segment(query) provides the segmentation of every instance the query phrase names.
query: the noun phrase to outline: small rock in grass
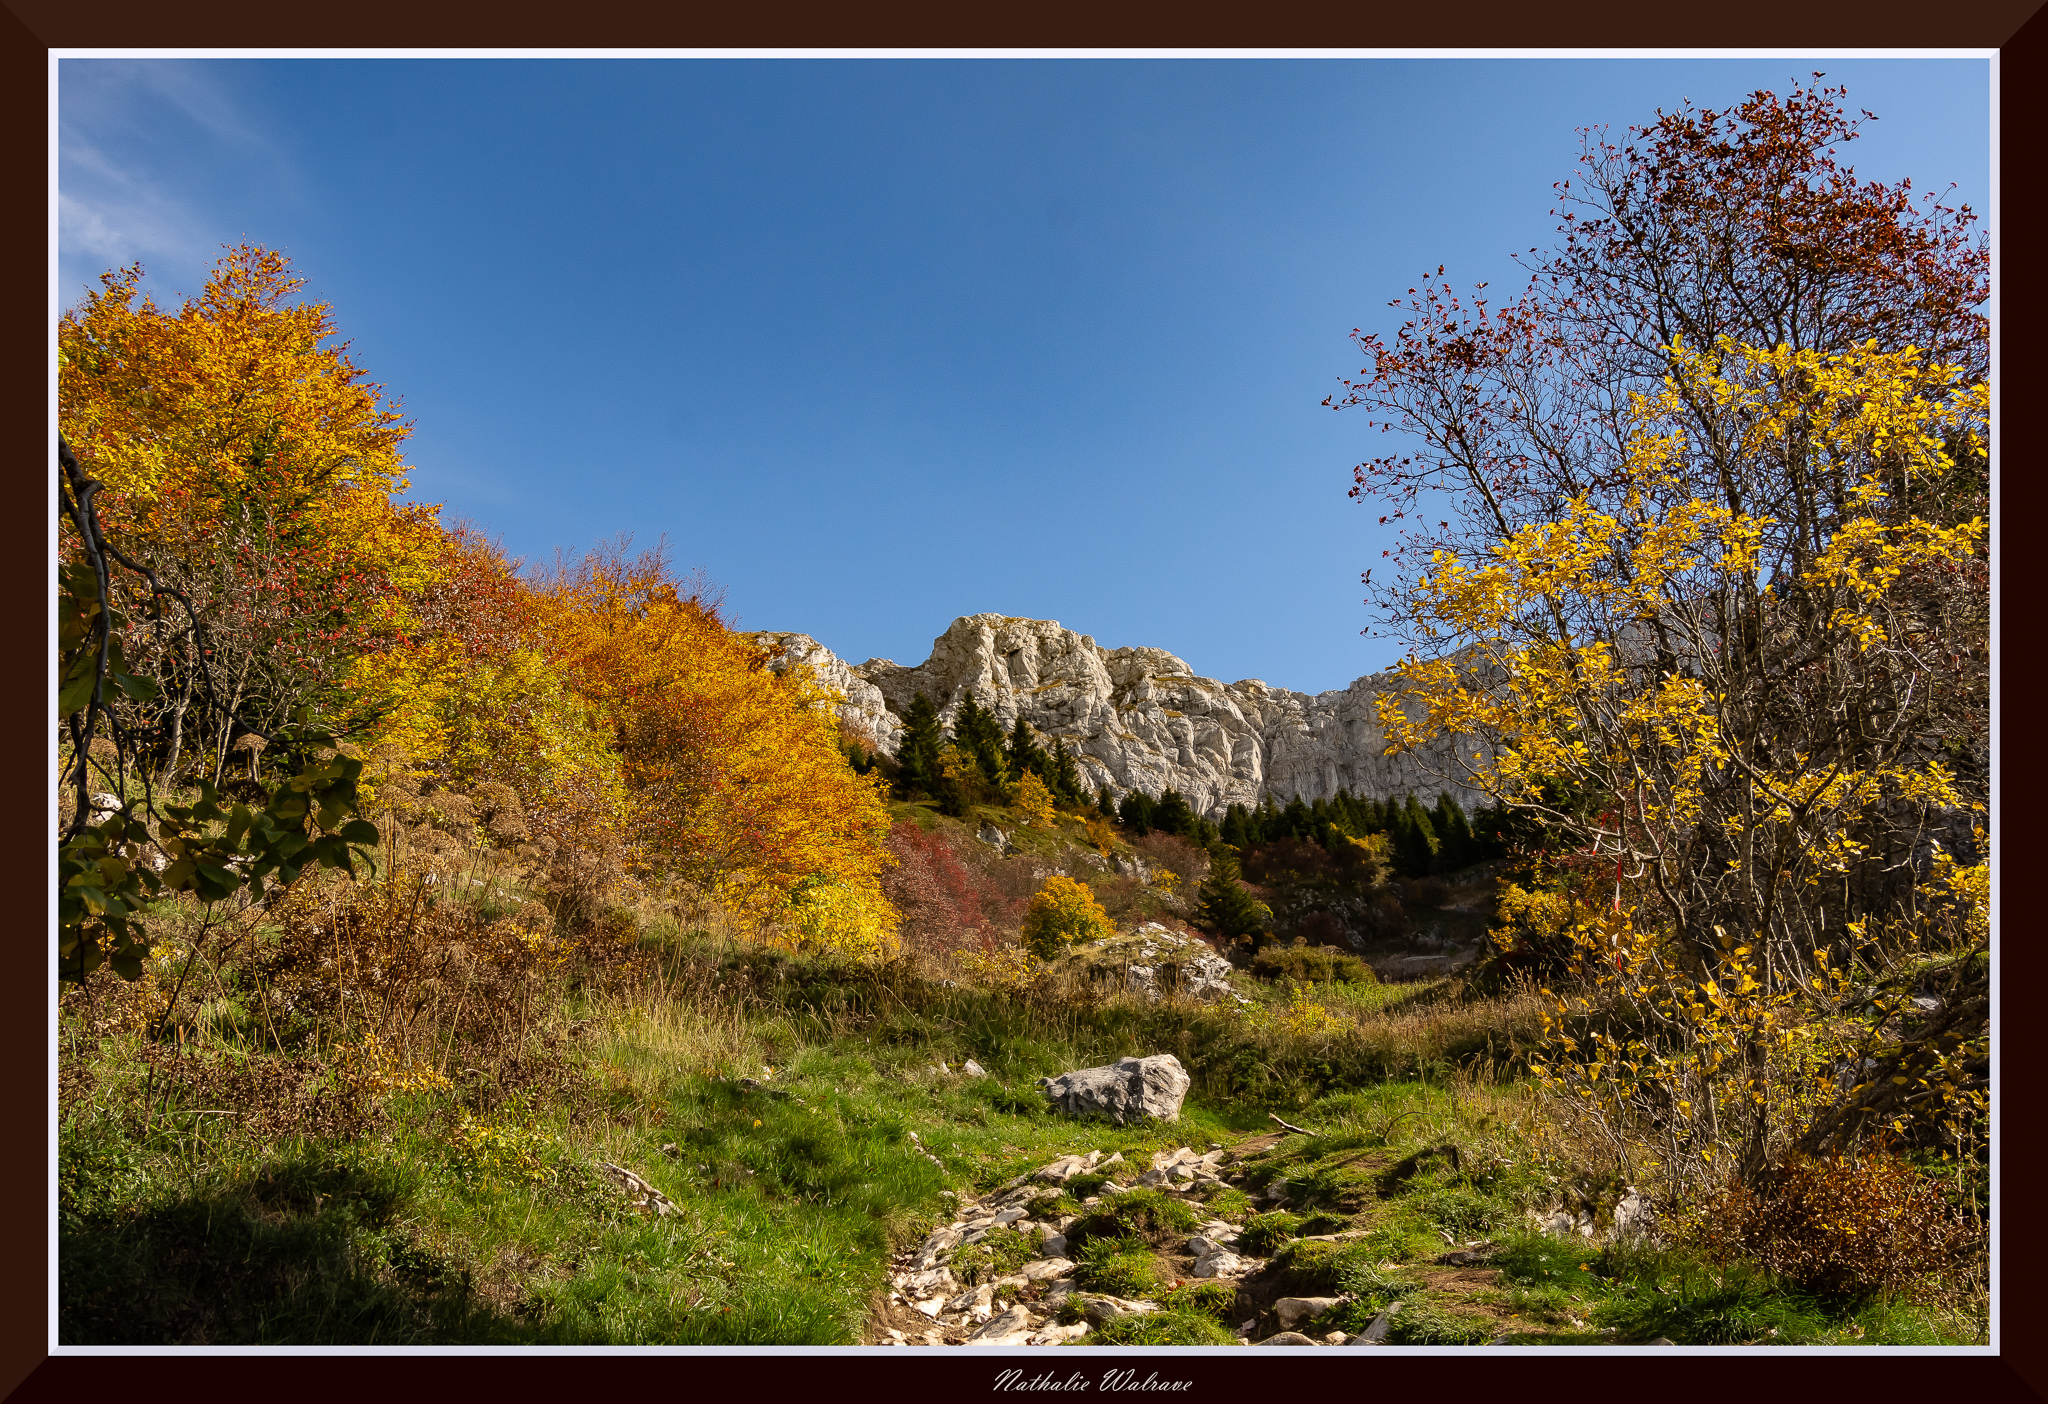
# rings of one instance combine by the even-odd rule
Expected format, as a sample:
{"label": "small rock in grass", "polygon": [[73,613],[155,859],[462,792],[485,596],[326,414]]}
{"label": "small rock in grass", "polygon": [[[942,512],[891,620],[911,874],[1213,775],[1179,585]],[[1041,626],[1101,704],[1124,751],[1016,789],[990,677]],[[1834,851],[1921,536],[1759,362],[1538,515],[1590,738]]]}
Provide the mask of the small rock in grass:
{"label": "small rock in grass", "polygon": [[1293,1331],[1343,1304],[1346,1299],[1339,1297],[1282,1297],[1273,1304],[1275,1320],[1283,1331]]}
{"label": "small rock in grass", "polygon": [[1378,1315],[1363,1333],[1347,1342],[1350,1347],[1375,1346],[1383,1343],[1394,1318],[1402,1309],[1402,1302],[1393,1302]]}
{"label": "small rock in grass", "polygon": [[1084,1299],[1083,1311],[1088,1321],[1098,1327],[1123,1315],[1152,1313],[1160,1309],[1155,1302],[1128,1300],[1106,1295],[1090,1295]]}
{"label": "small rock in grass", "polygon": [[1063,1257],[1049,1257],[1024,1263],[1018,1271],[1028,1281],[1038,1281],[1059,1278],[1073,1271],[1075,1263]]}
{"label": "small rock in grass", "polygon": [[963,1065],[963,1070],[967,1075],[977,1077],[987,1076],[986,1070],[974,1060],[970,1058]]}
{"label": "small rock in grass", "polygon": [[1254,1343],[1259,1346],[1298,1346],[1315,1347],[1318,1343],[1307,1336],[1295,1331],[1284,1331]]}

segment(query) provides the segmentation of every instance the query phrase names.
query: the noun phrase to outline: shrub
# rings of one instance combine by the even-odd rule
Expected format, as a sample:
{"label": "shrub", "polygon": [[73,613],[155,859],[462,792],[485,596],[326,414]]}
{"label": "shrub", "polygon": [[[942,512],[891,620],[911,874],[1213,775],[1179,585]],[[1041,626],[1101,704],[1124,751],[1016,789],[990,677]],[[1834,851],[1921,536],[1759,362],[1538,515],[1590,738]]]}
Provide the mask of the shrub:
{"label": "shrub", "polygon": [[1955,1264],[1975,1237],[1966,1222],[1945,1203],[1939,1189],[1902,1159],[1879,1153],[1861,1157],[1792,1158],[1753,1190],[1738,1183],[1721,1191],[1693,1221],[1690,1236],[1717,1262],[1747,1258],[1802,1289],[1824,1299],[1857,1301],[1904,1289]]}
{"label": "shrub", "polygon": [[1289,981],[1371,985],[1379,983],[1370,965],[1357,956],[1323,946],[1299,946],[1295,947],[1270,947],[1259,952],[1253,962],[1253,971],[1263,978]]}
{"label": "shrub", "polygon": [[1107,914],[1086,885],[1070,878],[1054,874],[1031,901],[1025,915],[1022,935],[1027,948],[1043,959],[1054,959],[1065,947],[1083,941],[1109,938],[1115,932]]}

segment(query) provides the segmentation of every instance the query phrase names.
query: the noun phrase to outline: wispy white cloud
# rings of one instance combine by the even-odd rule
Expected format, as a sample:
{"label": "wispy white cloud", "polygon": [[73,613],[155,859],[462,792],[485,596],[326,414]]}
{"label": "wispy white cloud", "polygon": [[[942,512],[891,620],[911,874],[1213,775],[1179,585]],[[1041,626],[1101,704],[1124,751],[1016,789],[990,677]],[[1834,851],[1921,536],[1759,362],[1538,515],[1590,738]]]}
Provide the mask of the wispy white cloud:
{"label": "wispy white cloud", "polygon": [[59,66],[58,263],[64,290],[75,295],[109,267],[142,261],[153,282],[193,291],[224,245],[241,238],[243,230],[227,227],[209,206],[214,192],[196,187],[202,172],[219,169],[222,157],[276,187],[297,185],[289,160],[239,106],[220,66],[190,61],[66,60]]}

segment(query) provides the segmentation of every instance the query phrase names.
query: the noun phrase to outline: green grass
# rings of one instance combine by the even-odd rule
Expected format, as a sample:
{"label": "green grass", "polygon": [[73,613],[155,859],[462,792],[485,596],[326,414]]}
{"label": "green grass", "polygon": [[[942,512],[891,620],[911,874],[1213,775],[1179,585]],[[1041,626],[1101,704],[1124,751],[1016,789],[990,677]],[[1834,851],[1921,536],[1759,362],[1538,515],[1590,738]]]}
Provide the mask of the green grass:
{"label": "green grass", "polygon": [[1191,1312],[1204,1315],[1227,1325],[1234,1324],[1232,1318],[1238,1291],[1235,1282],[1214,1280],[1187,1281],[1163,1293],[1158,1299],[1163,1307],[1173,1311]]}
{"label": "green grass", "polygon": [[1194,1228],[1199,1218],[1195,1211],[1184,1199],[1156,1189],[1140,1188],[1105,1197],[1101,1203],[1088,1211],[1065,1231],[1070,1247],[1084,1247],[1098,1238],[1126,1238],[1164,1232],[1186,1233]]}
{"label": "green grass", "polygon": [[1070,1344],[1093,1346],[1229,1346],[1237,1344],[1236,1338],[1212,1316],[1196,1310],[1163,1310],[1158,1312],[1121,1315]]}
{"label": "green grass", "polygon": [[1303,1221],[1301,1216],[1285,1211],[1275,1211],[1253,1216],[1246,1221],[1240,1232],[1236,1251],[1247,1256],[1263,1257],[1269,1256],[1288,1241],[1299,1236]]}
{"label": "green grass", "polygon": [[1076,1283],[1089,1290],[1129,1299],[1147,1298],[1162,1285],[1157,1261],[1150,1247],[1141,1238],[1096,1236],[1078,1250]]}
{"label": "green grass", "polygon": [[[1395,1298],[1415,1304],[1415,1332],[1463,1331],[1462,1301],[1431,1302],[1412,1271],[1444,1251],[1443,1237],[1506,1236],[1499,1304],[1559,1337],[1573,1315],[1624,1338],[1822,1340],[1914,1341],[1970,1338],[1935,1312],[1889,1303],[1833,1317],[1768,1283],[1666,1256],[1583,1258],[1582,1249],[1520,1234],[1521,1212],[1547,1192],[1519,1131],[1528,1108],[1518,1087],[1445,1089],[1440,1069],[1459,1047],[1484,1048],[1485,1011],[1438,1012],[1345,1039],[1290,1042],[1219,1010],[1176,1003],[1046,1003],[937,984],[908,969],[802,960],[671,931],[659,937],[663,981],[603,998],[571,991],[532,1052],[471,1077],[453,1060],[451,1089],[385,1097],[380,1116],[313,1138],[267,1130],[230,1084],[172,1094],[144,1118],[138,1040],[66,1029],[69,1081],[59,1147],[59,1336],[65,1343],[842,1343],[859,1340],[892,1251],[954,1217],[957,1204],[1072,1152],[1123,1153],[1125,1163],[1038,1193],[1033,1218],[1080,1214],[1067,1237],[1089,1286],[1124,1297],[1162,1293],[1160,1251],[1210,1216],[1249,1221],[1240,1252],[1277,1255],[1275,1282],[1294,1295],[1359,1294],[1343,1321],[1354,1331]],[[1196,1079],[1178,1125],[1081,1124],[1048,1113],[1036,1077],[1164,1049],[1178,1054]],[[1135,1178],[1156,1151],[1269,1134],[1269,1109],[1313,1129],[1235,1167],[1245,1186],[1208,1191],[1204,1202],[1142,1188],[1080,1206],[1111,1175]],[[1190,1282],[1160,1298],[1171,1309],[1090,1335],[1088,1343],[1221,1344],[1235,1286]],[[263,1067],[261,1003],[230,990],[200,1052]],[[998,1277],[1042,1250],[1034,1236],[998,1229],[954,1263],[967,1279]],[[636,1211],[597,1164],[625,1165],[684,1208],[678,1219]],[[1394,1184],[1386,1170],[1422,1149],[1458,1144],[1459,1166],[1430,1163]],[[1286,1179],[1288,1207],[1253,1218],[1251,1194]],[[462,1148],[464,1118],[484,1118],[501,1136]],[[1347,1227],[1363,1235],[1340,1244],[1297,1241]],[[989,1071],[982,1079],[947,1071],[971,1056]]]}

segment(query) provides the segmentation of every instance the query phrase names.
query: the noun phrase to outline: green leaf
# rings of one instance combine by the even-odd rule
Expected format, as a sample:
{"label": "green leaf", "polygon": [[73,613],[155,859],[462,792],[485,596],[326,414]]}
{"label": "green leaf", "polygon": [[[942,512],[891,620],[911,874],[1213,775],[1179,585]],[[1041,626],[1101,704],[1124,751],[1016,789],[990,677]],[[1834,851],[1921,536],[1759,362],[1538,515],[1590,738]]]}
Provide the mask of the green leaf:
{"label": "green leaf", "polygon": [[85,708],[92,698],[95,676],[89,669],[84,675],[66,680],[60,692],[58,700],[59,715],[65,717],[72,716]]}
{"label": "green leaf", "polygon": [[375,824],[360,818],[348,822],[339,831],[339,837],[350,843],[373,845],[379,843],[382,837]]}
{"label": "green leaf", "polygon": [[132,699],[139,701],[154,700],[159,694],[158,684],[152,679],[123,672],[111,674],[112,680],[120,691]]}

